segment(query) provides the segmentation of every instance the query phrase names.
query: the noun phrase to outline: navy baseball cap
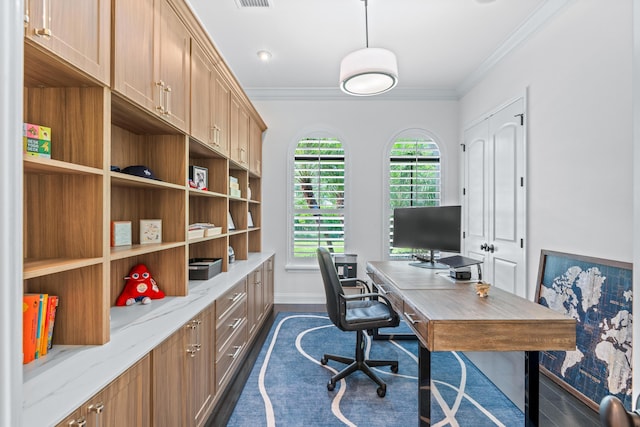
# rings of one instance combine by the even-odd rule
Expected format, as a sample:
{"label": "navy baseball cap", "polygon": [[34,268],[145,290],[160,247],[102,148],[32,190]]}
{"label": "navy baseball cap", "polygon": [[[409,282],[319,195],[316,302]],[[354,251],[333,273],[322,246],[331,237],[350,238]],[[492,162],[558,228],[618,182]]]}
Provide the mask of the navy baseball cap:
{"label": "navy baseball cap", "polygon": [[121,172],[132,175],[150,179],[159,180],[153,173],[149,168],[143,165],[134,165],[123,168]]}

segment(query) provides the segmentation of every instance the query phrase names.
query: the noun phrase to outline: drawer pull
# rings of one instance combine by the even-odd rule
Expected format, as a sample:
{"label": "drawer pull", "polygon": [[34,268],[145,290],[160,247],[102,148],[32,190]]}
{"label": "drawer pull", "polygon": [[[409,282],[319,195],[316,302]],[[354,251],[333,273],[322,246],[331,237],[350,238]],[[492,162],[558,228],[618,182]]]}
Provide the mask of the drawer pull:
{"label": "drawer pull", "polygon": [[233,329],[236,329],[242,322],[243,319],[241,318],[237,318],[234,323],[229,326]]}
{"label": "drawer pull", "polygon": [[379,293],[386,296],[390,294],[382,285],[376,284],[378,289]]}
{"label": "drawer pull", "polygon": [[193,358],[194,356],[195,358],[196,352],[197,350],[192,347],[191,347],[186,350],[186,351],[189,356]]}
{"label": "drawer pull", "polygon": [[81,417],[76,420],[71,421],[68,425],[70,426],[85,427],[87,422],[86,421],[85,417]]}
{"label": "drawer pull", "polygon": [[236,293],[229,299],[233,302],[235,302],[240,299],[244,296],[244,293],[240,292],[242,293]]}
{"label": "drawer pull", "polygon": [[414,325],[418,323],[420,323],[420,321],[413,319],[413,315],[406,312],[404,312],[404,316],[408,319],[411,324]]}
{"label": "drawer pull", "polygon": [[96,414],[100,414],[103,412],[104,408],[104,404],[101,402],[94,405],[90,405],[88,408],[89,412],[92,412]]}
{"label": "drawer pull", "polygon": [[232,347],[235,348],[235,352],[233,354],[229,354],[229,358],[230,357],[235,360],[241,352],[243,346],[236,346]]}

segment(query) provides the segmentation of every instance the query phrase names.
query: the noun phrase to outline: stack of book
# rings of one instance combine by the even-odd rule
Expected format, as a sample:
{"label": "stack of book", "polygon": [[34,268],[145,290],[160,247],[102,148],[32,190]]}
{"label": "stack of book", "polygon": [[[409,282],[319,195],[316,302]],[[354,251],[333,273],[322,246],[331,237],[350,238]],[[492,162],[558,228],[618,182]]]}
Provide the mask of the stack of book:
{"label": "stack of book", "polygon": [[221,234],[222,230],[222,227],[218,227],[211,223],[195,223],[189,225],[188,236],[189,239],[208,237],[216,235]]}
{"label": "stack of book", "polygon": [[26,364],[47,354],[52,347],[52,340],[56,314],[56,310],[58,305],[58,297],[54,295],[31,293],[23,294],[23,363]]}
{"label": "stack of book", "polygon": [[229,177],[229,194],[230,196],[240,198],[241,196],[241,191],[239,185],[238,179],[236,177],[230,176]]}

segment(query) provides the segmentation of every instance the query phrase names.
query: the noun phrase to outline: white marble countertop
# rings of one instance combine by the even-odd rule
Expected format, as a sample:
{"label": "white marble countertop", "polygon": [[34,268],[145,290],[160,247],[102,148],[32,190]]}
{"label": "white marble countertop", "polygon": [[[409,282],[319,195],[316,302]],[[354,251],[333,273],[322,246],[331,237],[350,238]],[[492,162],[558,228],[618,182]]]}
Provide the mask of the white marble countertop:
{"label": "white marble countertop", "polygon": [[153,300],[151,304],[111,308],[111,333],[109,343],[97,346],[56,346],[45,356],[23,367],[23,426],[52,426],[60,422],[74,410],[124,372],[217,298],[267,260],[273,253],[249,253],[248,259],[229,264],[229,270],[206,281],[189,281],[189,294],[184,297],[166,297],[161,300]]}

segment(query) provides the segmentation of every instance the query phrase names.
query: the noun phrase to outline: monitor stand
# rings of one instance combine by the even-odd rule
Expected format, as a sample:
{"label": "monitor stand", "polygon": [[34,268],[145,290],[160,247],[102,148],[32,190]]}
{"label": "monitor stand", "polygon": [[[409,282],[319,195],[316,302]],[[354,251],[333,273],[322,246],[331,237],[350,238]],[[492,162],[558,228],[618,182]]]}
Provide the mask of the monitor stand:
{"label": "monitor stand", "polygon": [[435,261],[434,252],[433,250],[430,250],[429,256],[428,258],[421,255],[413,255],[419,262],[415,262],[409,263],[409,265],[421,268],[430,269],[449,269],[449,266],[445,264],[439,263]]}

